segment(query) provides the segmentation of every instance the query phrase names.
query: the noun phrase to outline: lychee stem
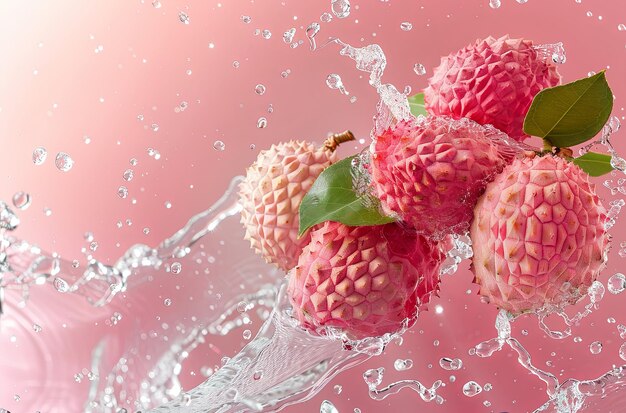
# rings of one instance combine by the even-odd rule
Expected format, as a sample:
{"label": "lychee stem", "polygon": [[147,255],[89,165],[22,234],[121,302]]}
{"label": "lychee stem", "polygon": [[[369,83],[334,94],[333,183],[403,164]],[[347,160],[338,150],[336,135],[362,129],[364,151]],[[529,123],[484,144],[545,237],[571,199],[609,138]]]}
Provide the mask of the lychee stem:
{"label": "lychee stem", "polygon": [[351,131],[347,130],[338,134],[334,134],[325,140],[324,145],[324,149],[334,152],[338,146],[342,143],[355,140],[355,137]]}

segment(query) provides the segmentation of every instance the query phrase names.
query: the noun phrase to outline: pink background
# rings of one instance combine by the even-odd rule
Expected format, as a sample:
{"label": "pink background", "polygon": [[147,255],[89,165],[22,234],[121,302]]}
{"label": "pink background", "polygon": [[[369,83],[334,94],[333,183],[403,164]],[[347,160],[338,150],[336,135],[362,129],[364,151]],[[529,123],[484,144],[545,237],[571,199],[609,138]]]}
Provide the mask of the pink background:
{"label": "pink background", "polygon": [[[9,201],[16,191],[28,191],[34,200],[27,211],[19,211],[22,222],[16,235],[70,259],[80,259],[84,233],[90,230],[99,244],[95,257],[111,265],[133,243],[155,244],[182,227],[190,216],[206,208],[220,196],[232,176],[242,173],[258,152],[272,143],[293,137],[321,141],[328,132],[349,129],[367,140],[377,96],[367,83],[367,75],[355,69],[333,44],[312,54],[302,28],[330,10],[330,1],[162,1],[162,8],[154,8],[150,1],[0,1],[0,198]],[[480,37],[505,34],[533,39],[536,43],[564,42],[568,62],[559,68],[566,82],[584,76],[592,70],[610,69],[606,72],[616,97],[614,114],[624,118],[626,31],[618,31],[618,24],[626,23],[626,9],[620,0],[529,0],[527,4],[504,0],[499,10],[488,7],[488,0],[353,1],[350,18],[323,23],[317,42],[334,35],[355,46],[377,43],[381,45],[389,61],[383,80],[402,88],[409,84],[416,91],[425,85],[427,76],[418,76],[412,71],[415,63],[423,63],[430,75],[440,57]],[[358,407],[364,412],[378,412],[388,407],[398,411],[527,411],[546,400],[543,383],[526,373],[507,349],[488,360],[477,360],[467,355],[467,348],[491,336],[473,333],[473,322],[488,332],[497,312],[464,290],[476,291],[465,262],[462,271],[446,280],[441,297],[433,302],[445,308],[440,316],[431,311],[407,334],[401,347],[392,344],[384,357],[371,360],[366,367],[386,367],[385,385],[395,379],[417,379],[428,385],[442,377],[447,385],[444,406],[425,405],[414,392],[405,391],[380,403],[370,400],[359,367],[334,378],[329,387],[304,406],[296,406],[286,410],[315,412],[323,399],[332,400],[341,413]],[[74,383],[71,376],[85,366],[94,333],[93,320],[111,311],[93,310],[93,314],[72,314],[72,299],[46,307],[45,294],[37,301],[37,291],[25,310],[10,307],[10,315],[0,320],[0,328],[11,329],[10,322],[23,326],[18,343],[8,342],[10,334],[0,334],[0,348],[10,349],[10,358],[1,358],[10,369],[0,369],[0,406],[15,412],[32,411],[60,401],[78,407],[86,385]],[[622,296],[605,297],[601,312],[593,315],[574,334],[583,338],[582,344],[545,339],[533,320],[527,318],[515,323],[517,335],[532,350],[538,366],[546,367],[546,359],[555,364],[549,369],[562,377],[592,378],[620,363],[617,350],[621,344],[615,325],[607,323],[607,313],[625,325]],[[63,327],[42,323],[41,338],[32,338],[32,323],[65,305],[66,321],[78,326],[71,337],[55,332],[54,338],[67,347],[64,357],[87,357],[76,365],[79,368],[63,373],[43,370],[50,360],[40,353],[33,340],[53,340],[53,332]],[[461,357],[468,367],[456,373],[456,383],[446,379],[451,374],[438,367],[439,356]],[[459,394],[462,384],[471,379],[483,384],[491,381],[495,388],[471,399]],[[324,85],[327,74],[338,73],[356,103]],[[54,156],[60,151],[68,152],[76,162],[71,172],[63,173],[54,168]],[[282,32],[297,27],[296,38],[306,42],[294,50],[282,41]],[[48,148],[48,161],[36,167],[31,160],[32,150],[39,145]],[[414,368],[404,372],[393,371],[393,359],[413,358]],[[623,265],[614,248],[603,281]],[[603,339],[604,352],[594,356],[589,353],[588,343]],[[622,241],[626,226],[621,218],[614,230],[615,245]],[[127,183],[121,178],[136,157],[135,178]],[[148,302],[138,313],[128,310],[126,319],[153,313]],[[128,185],[130,194],[126,200],[117,196],[118,185]],[[254,35],[254,29],[270,29],[272,36],[269,40]],[[343,155],[353,153],[364,145],[348,144],[341,149]],[[257,118],[264,115],[269,121],[266,129],[256,128]],[[147,147],[159,150],[162,159],[156,160],[147,155]],[[262,97],[255,94],[255,84],[265,84],[267,91]],[[47,394],[38,385],[41,375],[48,377]],[[180,23],[178,11],[186,11],[191,24]],[[224,141],[225,151],[216,151],[212,146],[217,139]],[[625,154],[621,131],[613,140]],[[132,219],[132,226],[116,227],[117,220]],[[413,30],[401,31],[400,22],[412,22]],[[173,111],[184,100],[190,105],[184,112]],[[233,353],[242,343],[238,334],[230,349]],[[339,396],[331,390],[336,383],[344,387]],[[251,15],[251,24],[241,22],[241,15]],[[518,332],[525,327],[531,332],[526,338]],[[44,216],[43,208],[51,208],[52,216]],[[200,379],[187,377],[190,386]],[[91,143],[84,144],[83,137],[89,135]],[[152,131],[151,124],[158,124],[158,131]],[[286,79],[280,73],[291,69]]]}

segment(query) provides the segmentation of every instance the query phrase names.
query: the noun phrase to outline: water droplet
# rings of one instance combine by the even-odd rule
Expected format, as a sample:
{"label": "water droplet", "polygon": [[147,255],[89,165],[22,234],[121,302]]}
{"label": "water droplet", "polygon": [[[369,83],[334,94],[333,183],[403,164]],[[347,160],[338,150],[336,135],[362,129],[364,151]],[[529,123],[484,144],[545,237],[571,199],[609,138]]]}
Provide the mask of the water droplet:
{"label": "water droplet", "polygon": [[357,97],[355,96],[351,96],[349,100],[350,103],[355,103],[357,101]]}
{"label": "water droplet", "polygon": [[320,16],[320,20],[325,23],[327,23],[331,21],[332,20],[332,16],[330,13],[326,12],[325,12]]}
{"label": "water droplet", "polygon": [[249,340],[251,338],[252,334],[250,330],[247,329],[243,331],[243,337],[245,340]]}
{"label": "water droplet", "polygon": [[63,293],[68,292],[70,288],[68,283],[64,280],[61,278],[56,277],[58,278],[54,278],[53,285],[57,291]]}
{"label": "water droplet", "polygon": [[168,298],[166,298],[163,303],[166,307],[167,307],[171,306],[172,302],[172,300]]}
{"label": "water droplet", "polygon": [[599,341],[595,341],[590,344],[589,349],[592,354],[599,354],[602,350],[603,346],[601,342]]}
{"label": "water droplet", "polygon": [[31,202],[31,198],[29,194],[25,192],[21,191],[14,193],[12,200],[13,204],[16,208],[17,208],[21,210],[25,210],[30,206]]}
{"label": "water droplet", "polygon": [[463,393],[465,396],[472,397],[477,395],[482,392],[482,388],[479,384],[474,381],[470,381],[466,383],[465,383],[463,387]]}
{"label": "water droplet", "polygon": [[91,138],[89,136],[85,136],[84,135],[83,140],[85,144],[90,144],[91,142]]}
{"label": "water droplet", "polygon": [[42,331],[42,327],[39,325],[35,323],[34,325],[33,323],[33,330],[38,333]]}
{"label": "water droplet", "polygon": [[590,299],[591,303],[595,304],[601,301],[603,297],[605,292],[605,288],[603,284],[602,283],[598,281],[594,281],[590,287],[589,286],[588,293],[587,293]]}
{"label": "water droplet", "polygon": [[528,0],[518,0],[516,1],[520,4],[524,4],[527,3]]}
{"label": "water droplet", "polygon": [[255,87],[255,93],[258,95],[262,95],[265,93],[266,89],[266,87],[262,84],[257,84]]}
{"label": "water droplet", "polygon": [[442,357],[439,362],[440,367],[446,370],[458,370],[462,368],[462,360],[458,358],[454,358],[454,359],[446,357]]}
{"label": "water droplet", "polygon": [[236,60],[232,62],[234,63],[232,64],[234,68],[239,68],[240,66],[240,62]]}
{"label": "water droplet", "polygon": [[306,29],[306,35],[309,40],[310,44],[310,49],[312,50],[316,50],[316,43],[314,38],[318,33],[320,30],[320,24],[316,22],[312,22]]}
{"label": "water droplet", "polygon": [[132,166],[136,166],[138,164],[138,160],[135,158],[131,158],[129,162]]}
{"label": "water droplet", "polygon": [[158,0],[153,0],[152,4],[154,8],[161,8],[162,5],[160,1]]}
{"label": "water droplet", "polygon": [[270,39],[272,35],[271,31],[267,29],[264,29],[262,32],[262,37],[266,39]]}
{"label": "water droplet", "polygon": [[55,160],[55,164],[58,170],[63,171],[61,172],[66,172],[72,169],[74,162],[70,155],[64,152],[59,152],[56,156]]}
{"label": "water droplet", "polygon": [[288,44],[290,44],[292,41],[296,32],[296,28],[292,28],[284,32],[283,37],[283,41]]}
{"label": "water droplet", "polygon": [[413,27],[412,23],[408,22],[402,22],[400,25],[401,30],[406,31],[411,31]]}
{"label": "water droplet", "polygon": [[281,72],[281,77],[283,78],[287,78],[291,72],[291,70],[289,69],[286,70]]}
{"label": "water droplet", "polygon": [[94,252],[96,251],[98,247],[98,243],[94,241],[90,243],[89,248],[92,252]]}
{"label": "water droplet", "polygon": [[150,232],[150,228],[146,227],[144,228],[143,228],[142,232],[146,235],[148,235]]}
{"label": "water droplet", "polygon": [[593,15],[594,14],[590,11],[589,11],[586,13],[587,17],[592,17]]}
{"label": "water droplet", "polygon": [[134,175],[134,171],[131,169],[127,169],[123,174],[123,179],[126,181],[130,181],[133,179]]}
{"label": "water droplet", "polygon": [[490,0],[489,5],[491,8],[496,9],[500,7],[501,5],[501,1],[499,0]]}
{"label": "water droplet", "polygon": [[483,403],[483,404],[485,407],[489,407],[491,406],[491,402],[487,400],[486,399]]}
{"label": "water droplet", "polygon": [[243,313],[253,308],[253,305],[247,302],[243,301],[240,301],[237,306],[237,310],[239,313]]}
{"label": "water droplet", "polygon": [[376,369],[369,369],[363,373],[363,378],[367,385],[369,389],[375,389],[382,383],[384,372],[384,368],[380,368]]}
{"label": "water droplet", "polygon": [[21,400],[21,397],[17,394],[14,395],[14,399],[17,403],[18,402]]}
{"label": "water droplet", "polygon": [[394,363],[394,366],[395,370],[400,371],[404,371],[409,369],[413,367],[413,361],[410,359],[404,359],[406,360],[400,359],[396,359]]}
{"label": "water droplet", "polygon": [[348,94],[342,82],[341,78],[338,74],[332,73],[327,76],[326,81],[327,86],[331,89],[336,89],[340,90],[342,94]]}
{"label": "water droplet", "polygon": [[330,401],[326,400],[325,400],[321,403],[320,408],[320,413],[339,413],[336,407]]}
{"label": "water droplet", "polygon": [[333,387],[334,393],[338,395],[341,394],[341,393],[343,389],[341,385],[336,385]]}
{"label": "water droplet", "polygon": [[172,274],[178,274],[181,272],[182,268],[182,267],[181,263],[177,262],[173,262],[175,263],[172,263],[170,270]]}
{"label": "water droplet", "polygon": [[622,292],[626,289],[626,276],[621,273],[617,273],[610,277],[607,283],[607,287],[609,291],[613,294],[618,294]]}
{"label": "water droplet", "polygon": [[626,360],[626,343],[624,343],[620,346],[619,351],[619,356],[622,360]]}
{"label": "water droplet", "polygon": [[52,215],[52,211],[51,209],[46,207],[43,211],[45,216],[50,216]]}
{"label": "water droplet", "polygon": [[128,194],[128,190],[126,186],[120,186],[117,191],[118,196],[123,199],[127,198]]}
{"label": "water droplet", "polygon": [[246,24],[248,24],[252,21],[251,17],[246,15],[242,15],[241,17],[241,21]]}
{"label": "water droplet", "polygon": [[259,370],[254,372],[253,377],[254,380],[260,380],[263,376],[263,371]]}
{"label": "water droplet", "polygon": [[260,129],[268,127],[267,126],[267,119],[264,117],[259,117],[259,118],[257,121],[257,128],[261,128]]}
{"label": "water droplet", "polygon": [[617,327],[618,331],[620,335],[620,338],[625,339],[626,339],[626,326],[622,325],[624,324],[619,324]]}
{"label": "water droplet", "polygon": [[187,13],[180,11],[179,14],[179,21],[187,25],[190,23],[190,19]]}
{"label": "water droplet", "polygon": [[38,147],[33,150],[32,156],[32,160],[35,165],[40,165],[44,163],[47,158],[47,150],[43,147]]}
{"label": "water droplet", "polygon": [[218,151],[224,151],[225,149],[225,144],[224,142],[220,140],[216,140],[213,144],[213,148]]}
{"label": "water droplet", "polygon": [[349,0],[331,0],[331,10],[334,15],[338,18],[347,18],[350,14],[350,8],[351,8]]}
{"label": "water droplet", "polygon": [[618,24],[618,31],[626,31],[626,24]]}
{"label": "water droplet", "polygon": [[416,63],[413,69],[416,74],[421,76],[422,75],[426,74],[426,68],[420,63]]}
{"label": "water droplet", "polygon": [[578,343],[582,342],[582,338],[578,336],[574,337],[573,341],[576,343]]}

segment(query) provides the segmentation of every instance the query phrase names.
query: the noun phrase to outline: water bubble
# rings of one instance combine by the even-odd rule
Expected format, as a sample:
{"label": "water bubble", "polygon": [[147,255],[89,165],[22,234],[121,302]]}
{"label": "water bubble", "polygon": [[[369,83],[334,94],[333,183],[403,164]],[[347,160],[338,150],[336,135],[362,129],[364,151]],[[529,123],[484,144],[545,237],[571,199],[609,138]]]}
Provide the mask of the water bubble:
{"label": "water bubble", "polygon": [[58,292],[64,293],[69,291],[70,287],[68,283],[64,280],[61,278],[56,277],[58,278],[54,278],[53,285]]}
{"label": "water bubble", "polygon": [[271,31],[267,29],[264,29],[262,32],[262,37],[266,39],[270,39],[272,35]]}
{"label": "water bubble", "polygon": [[290,44],[293,40],[296,30],[295,28],[290,28],[290,29],[284,32],[283,35],[283,41],[288,44]]}
{"label": "water bubble", "polygon": [[267,127],[267,119],[264,117],[259,117],[257,121],[257,128],[261,129]]}
{"label": "water bubble", "polygon": [[131,169],[127,169],[123,174],[123,179],[126,181],[130,181],[133,179],[134,175],[134,171]]}
{"label": "water bubble", "polygon": [[333,404],[333,403],[327,400],[325,400],[321,403],[320,408],[320,413],[339,413],[337,409]]}
{"label": "water bubble", "polygon": [[225,144],[224,142],[220,140],[216,140],[213,144],[213,148],[218,151],[224,151],[225,149]]}
{"label": "water bubble", "polygon": [[25,192],[21,191],[14,193],[12,200],[13,204],[17,209],[24,210],[26,209],[30,206],[31,202],[31,198],[29,194]]}
{"label": "water bubble", "polygon": [[426,74],[426,70],[423,64],[420,63],[416,63],[413,69],[416,74],[421,76],[422,75]]}
{"label": "water bubble", "polygon": [[331,0],[331,10],[334,15],[338,18],[347,18],[350,14],[350,8],[351,8],[349,0]]}
{"label": "water bubble", "polygon": [[40,165],[44,163],[47,158],[47,150],[43,147],[38,147],[33,150],[32,156],[32,160],[35,165]]}
{"label": "water bubble", "polygon": [[400,371],[404,371],[409,369],[413,367],[413,361],[410,359],[396,359],[394,363],[394,366],[395,370]]}
{"label": "water bubble", "polygon": [[63,171],[61,172],[66,172],[72,169],[74,162],[70,155],[64,152],[59,152],[56,156],[55,160],[55,164],[58,170]]}
{"label": "water bubble", "polygon": [[400,25],[401,30],[406,31],[411,31],[413,27],[412,23],[408,22],[402,22]]}
{"label": "water bubble", "polygon": [[463,364],[461,359],[457,358],[451,359],[453,358],[443,357],[439,360],[439,363],[440,367],[446,370],[457,370],[461,369]]}
{"label": "water bubble", "polygon": [[469,381],[463,385],[463,393],[465,396],[472,397],[477,395],[482,392],[482,388],[479,384],[474,381]]}
{"label": "water bubble", "polygon": [[500,7],[501,5],[501,1],[499,0],[490,0],[489,5],[491,8],[496,9]]}
{"label": "water bubble", "polygon": [[245,340],[249,340],[251,338],[252,334],[250,330],[247,329],[243,331],[243,337]]}
{"label": "water bubble", "polygon": [[326,12],[325,12],[320,16],[320,20],[325,23],[327,23],[331,21],[332,20],[332,16],[330,13]]}
{"label": "water bubble", "polygon": [[168,298],[166,298],[163,303],[166,307],[167,307],[171,306],[172,302],[172,300]]}
{"label": "water bubble", "polygon": [[595,341],[590,344],[589,349],[592,354],[598,354],[602,351],[603,345],[600,341]]}
{"label": "water bubble", "polygon": [[258,95],[262,95],[265,93],[266,89],[266,87],[262,84],[257,84],[255,87],[255,93]]}
{"label": "water bubble", "polygon": [[180,262],[173,262],[170,268],[171,273],[174,274],[178,274],[181,272],[182,268],[182,266]]}
{"label": "water bubble", "polygon": [[341,393],[343,389],[341,385],[336,385],[333,387],[334,393],[338,395],[341,394]]}
{"label": "water bubble", "polygon": [[246,15],[242,15],[241,17],[241,21],[246,24],[248,24],[252,21],[251,17]]}
{"label": "water bubble", "polygon": [[127,198],[128,194],[128,188],[125,186],[120,186],[117,191],[118,196],[123,199]]}
{"label": "water bubble", "polygon": [[375,389],[382,383],[384,372],[384,368],[380,368],[376,369],[369,369],[363,373],[363,378],[367,385],[369,389]]}
{"label": "water bubble", "polygon": [[613,294],[618,294],[622,292],[626,289],[626,276],[621,273],[617,273],[610,277],[607,283],[607,287],[609,291]]}
{"label": "water bubble", "polygon": [[187,25],[190,23],[190,19],[187,13],[180,11],[179,14],[179,19],[183,24]]}

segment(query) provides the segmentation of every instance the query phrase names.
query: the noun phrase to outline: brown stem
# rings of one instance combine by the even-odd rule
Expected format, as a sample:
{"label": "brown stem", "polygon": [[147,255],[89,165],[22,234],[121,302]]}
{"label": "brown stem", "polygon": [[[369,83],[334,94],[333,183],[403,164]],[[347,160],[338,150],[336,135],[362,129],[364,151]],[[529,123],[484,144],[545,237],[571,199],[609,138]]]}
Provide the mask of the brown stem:
{"label": "brown stem", "polygon": [[324,148],[331,151],[331,152],[335,151],[338,146],[342,143],[350,141],[355,140],[355,137],[351,131],[347,130],[338,134],[334,134],[325,140],[324,144]]}

